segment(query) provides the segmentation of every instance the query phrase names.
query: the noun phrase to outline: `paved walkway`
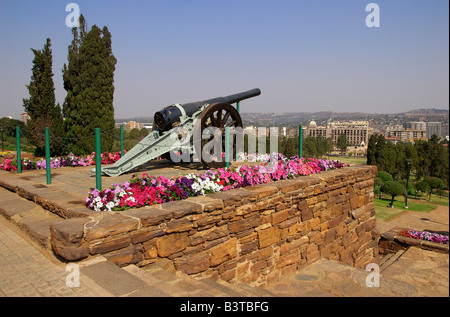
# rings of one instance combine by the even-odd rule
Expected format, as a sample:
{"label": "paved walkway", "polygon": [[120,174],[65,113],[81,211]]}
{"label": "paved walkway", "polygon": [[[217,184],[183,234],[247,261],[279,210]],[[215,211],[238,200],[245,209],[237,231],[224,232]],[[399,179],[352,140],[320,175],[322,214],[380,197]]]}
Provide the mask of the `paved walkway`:
{"label": "paved walkway", "polygon": [[[119,268],[100,257],[80,264],[80,287],[69,287],[65,282],[72,271],[66,271],[66,264],[61,262],[40,244],[32,240],[20,229],[11,223],[25,219],[27,209],[13,215],[10,222],[0,215],[0,296],[42,296],[46,297],[61,296],[93,296],[97,297],[112,296],[210,296],[214,297],[231,296],[259,297],[266,296],[449,296],[449,255],[412,247],[398,255],[383,268],[380,278],[380,287],[367,287],[366,282],[369,272],[331,261],[321,260],[289,276],[285,276],[278,284],[263,288],[253,288],[246,285],[231,285],[210,280],[197,281],[174,272],[170,268],[154,267],[145,271],[134,266]],[[45,171],[27,171],[21,174],[0,173],[1,181],[5,181],[5,175],[10,183],[15,185],[25,184],[38,190],[51,190],[68,193],[74,201],[83,201],[87,192],[95,186],[95,175],[90,173],[90,168],[60,169],[52,171],[52,185],[45,185]],[[436,231],[448,234],[449,228],[449,207],[439,207],[429,213],[423,213],[408,211],[386,222],[379,222],[378,227],[382,233],[396,227]],[[176,167],[160,162],[138,172],[169,177],[176,174],[192,172],[182,166]],[[103,177],[104,187],[129,180],[130,174],[115,178]],[[0,207],[14,206],[14,199],[0,202]],[[56,199],[68,200],[67,196]]]}
{"label": "paved walkway", "polygon": [[109,296],[112,294],[100,287],[86,276],[81,276],[80,281],[80,287],[67,287],[66,280],[71,271],[66,272],[66,265],[60,262],[48,252],[32,241],[19,229],[0,216],[0,297],[89,297],[93,296],[98,297]]}

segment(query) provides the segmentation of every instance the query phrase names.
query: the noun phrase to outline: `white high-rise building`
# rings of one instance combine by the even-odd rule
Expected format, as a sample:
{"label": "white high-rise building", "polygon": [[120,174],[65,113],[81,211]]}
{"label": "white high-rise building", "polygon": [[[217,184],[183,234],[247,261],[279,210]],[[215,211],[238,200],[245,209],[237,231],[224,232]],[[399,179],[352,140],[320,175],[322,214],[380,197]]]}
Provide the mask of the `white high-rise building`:
{"label": "white high-rise building", "polygon": [[429,122],[427,125],[427,130],[426,128],[427,134],[427,138],[430,139],[434,134],[441,138],[442,136],[442,123],[440,122]]}

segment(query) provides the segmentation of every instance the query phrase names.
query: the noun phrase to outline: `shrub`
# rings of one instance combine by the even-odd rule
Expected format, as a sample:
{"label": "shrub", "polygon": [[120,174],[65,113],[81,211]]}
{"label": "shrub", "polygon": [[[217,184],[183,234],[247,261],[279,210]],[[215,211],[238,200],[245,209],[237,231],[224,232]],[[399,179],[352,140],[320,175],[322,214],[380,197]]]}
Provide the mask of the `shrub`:
{"label": "shrub", "polygon": [[380,178],[383,183],[385,183],[389,181],[393,181],[393,178],[391,174],[385,171],[379,171],[376,176],[376,177]]}
{"label": "shrub", "polygon": [[400,183],[397,181],[388,181],[381,186],[381,191],[389,195],[391,195],[392,198],[389,207],[393,208],[393,205],[395,197],[401,195],[406,195],[406,190],[404,186]]}

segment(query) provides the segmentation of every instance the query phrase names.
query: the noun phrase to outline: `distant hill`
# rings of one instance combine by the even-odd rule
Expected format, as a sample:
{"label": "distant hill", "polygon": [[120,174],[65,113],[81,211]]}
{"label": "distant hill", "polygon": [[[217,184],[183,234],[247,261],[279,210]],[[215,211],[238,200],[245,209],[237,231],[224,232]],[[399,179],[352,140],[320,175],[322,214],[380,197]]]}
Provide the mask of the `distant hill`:
{"label": "distant hill", "polygon": [[449,110],[447,109],[439,109],[433,108],[431,109],[418,109],[409,111],[404,113],[405,115],[412,114],[418,114],[435,115],[447,115],[449,114]]}
{"label": "distant hill", "polygon": [[[355,112],[339,112],[331,111],[309,112],[281,113],[270,112],[248,113],[242,113],[241,116],[244,121],[249,122],[256,121],[260,123],[265,121],[272,122],[282,122],[286,123],[293,122],[297,123],[301,121],[305,121],[315,119],[352,120],[368,120],[375,117],[383,115],[417,118],[422,120],[443,118],[449,116],[449,109],[440,109],[432,108],[430,109],[417,109],[405,112],[392,114]],[[145,117],[138,117],[122,119],[116,119],[116,122],[126,122],[130,121],[143,122],[152,122],[154,117]]]}

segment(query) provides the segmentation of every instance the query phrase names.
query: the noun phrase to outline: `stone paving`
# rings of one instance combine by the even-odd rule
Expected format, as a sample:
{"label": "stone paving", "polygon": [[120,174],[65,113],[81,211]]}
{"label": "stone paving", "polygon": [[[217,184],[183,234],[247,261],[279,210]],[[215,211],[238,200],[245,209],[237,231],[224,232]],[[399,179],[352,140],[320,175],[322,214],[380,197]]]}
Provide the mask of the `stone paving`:
{"label": "stone paving", "polygon": [[385,269],[381,271],[378,279],[373,275],[373,271],[365,271],[346,265],[326,260],[321,260],[289,276],[285,277],[275,285],[264,289],[277,293],[278,296],[321,297],[337,296],[356,297],[449,297],[449,255],[425,250],[415,247],[410,247],[398,260]]}
{"label": "stone paving", "polygon": [[110,296],[111,294],[99,287],[87,277],[81,275],[80,282],[80,287],[68,287],[66,284],[67,275],[71,272],[66,272],[66,265],[60,262],[56,259],[52,259],[52,255],[41,248],[40,246],[20,232],[18,228],[14,227],[2,217],[0,217],[0,297],[97,297]]}
{"label": "stone paving", "polygon": [[[449,255],[413,247],[408,248],[382,269],[380,277],[380,287],[367,287],[366,279],[370,272],[327,260],[320,260],[298,271],[286,276],[276,284],[261,288],[253,288],[246,285],[229,285],[210,280],[199,282],[160,268],[146,271],[134,266],[122,268],[103,263],[84,264],[80,263],[81,271],[80,287],[67,287],[66,282],[67,275],[66,265],[54,257],[52,253],[30,238],[20,227],[27,215],[35,216],[39,209],[32,206],[28,209],[29,202],[11,192],[0,195],[0,209],[9,209],[11,213],[0,216],[0,296],[13,297],[93,296],[97,297],[112,296],[245,296],[249,297],[272,296],[334,296],[352,297],[375,296],[398,296],[402,297],[421,296],[449,296]],[[46,185],[45,171],[26,171],[20,175],[0,171],[0,183],[11,190],[30,189],[37,193],[51,193],[50,197],[60,203],[69,201],[79,205],[84,199],[87,192],[95,187],[95,175],[90,172],[91,166],[86,168],[60,169],[52,171],[52,185]],[[378,222],[379,231],[384,232],[399,227],[421,230],[425,229],[448,233],[449,229],[449,207],[440,207],[429,213],[419,213],[408,211],[387,222]],[[193,167],[173,166],[162,161],[152,163],[137,172],[169,177],[178,174],[191,172]],[[128,174],[115,178],[102,177],[103,187],[129,180],[132,175]],[[197,166],[196,172],[202,171],[201,167]],[[24,210],[17,210],[20,204]],[[122,284],[117,283],[119,276]]]}

